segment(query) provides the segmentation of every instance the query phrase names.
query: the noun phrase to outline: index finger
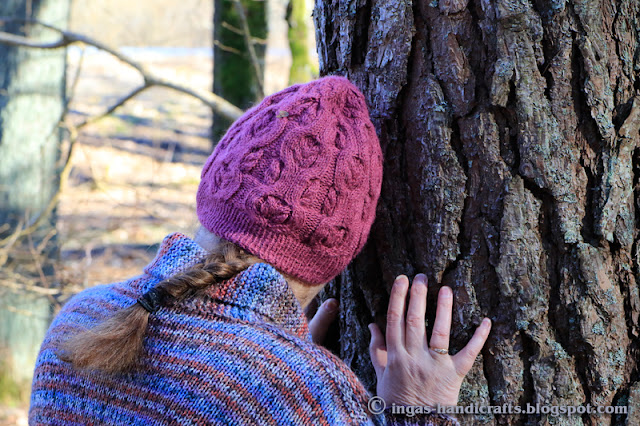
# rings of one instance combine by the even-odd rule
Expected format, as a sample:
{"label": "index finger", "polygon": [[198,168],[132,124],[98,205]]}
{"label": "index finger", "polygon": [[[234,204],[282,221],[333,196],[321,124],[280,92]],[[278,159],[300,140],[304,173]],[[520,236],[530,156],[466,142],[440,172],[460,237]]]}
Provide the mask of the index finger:
{"label": "index finger", "polygon": [[390,296],[387,315],[386,342],[388,352],[393,352],[399,350],[404,349],[405,329],[404,312],[407,292],[409,285],[408,278],[404,275],[400,275],[395,279]]}
{"label": "index finger", "polygon": [[463,377],[468,373],[485,343],[489,334],[491,327],[491,320],[485,317],[480,326],[476,330],[470,341],[467,344],[462,350],[452,357],[456,371],[459,376]]}

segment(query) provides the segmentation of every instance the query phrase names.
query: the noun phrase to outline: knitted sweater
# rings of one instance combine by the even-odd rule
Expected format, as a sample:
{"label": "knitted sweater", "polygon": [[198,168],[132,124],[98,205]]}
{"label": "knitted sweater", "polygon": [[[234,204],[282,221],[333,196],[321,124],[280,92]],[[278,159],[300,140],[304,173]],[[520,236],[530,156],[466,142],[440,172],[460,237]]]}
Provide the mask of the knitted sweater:
{"label": "knitted sweater", "polygon": [[[97,372],[77,371],[56,356],[58,344],[72,331],[92,325],[114,311],[132,305],[139,296],[159,282],[200,262],[207,253],[193,241],[181,234],[172,234],[165,239],[154,261],[145,268],[144,274],[128,281],[90,288],[72,298],[53,321],[42,345],[35,369],[29,416],[29,424],[72,425],[104,424],[119,425],[197,425],[220,424],[244,425],[299,424],[337,425],[350,424],[405,424],[403,419],[380,415],[374,416],[367,410],[368,394],[353,372],[331,352],[312,342],[306,318],[298,301],[279,272],[267,263],[255,264],[231,279],[208,289],[200,296],[170,304],[150,315],[140,367],[132,373],[108,375]],[[431,415],[409,418],[410,424],[455,425],[457,421],[445,416]]]}

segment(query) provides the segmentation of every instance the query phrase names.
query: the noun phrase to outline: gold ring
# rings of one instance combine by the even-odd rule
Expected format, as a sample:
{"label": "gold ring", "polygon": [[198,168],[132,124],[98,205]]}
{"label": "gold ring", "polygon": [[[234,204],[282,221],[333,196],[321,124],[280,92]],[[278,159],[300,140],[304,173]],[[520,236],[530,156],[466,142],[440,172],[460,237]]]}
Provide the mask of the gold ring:
{"label": "gold ring", "polygon": [[439,354],[447,355],[448,353],[448,349],[434,348],[430,348],[434,351]]}

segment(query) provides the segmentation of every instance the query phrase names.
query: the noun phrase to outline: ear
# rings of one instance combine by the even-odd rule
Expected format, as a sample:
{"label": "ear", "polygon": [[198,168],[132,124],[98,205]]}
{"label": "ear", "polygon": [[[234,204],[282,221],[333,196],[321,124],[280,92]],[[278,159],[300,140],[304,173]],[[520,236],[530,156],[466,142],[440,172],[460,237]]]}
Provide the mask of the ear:
{"label": "ear", "polygon": [[208,251],[213,251],[221,242],[221,238],[214,234],[209,231],[201,225],[199,225],[195,233],[194,240],[200,246]]}

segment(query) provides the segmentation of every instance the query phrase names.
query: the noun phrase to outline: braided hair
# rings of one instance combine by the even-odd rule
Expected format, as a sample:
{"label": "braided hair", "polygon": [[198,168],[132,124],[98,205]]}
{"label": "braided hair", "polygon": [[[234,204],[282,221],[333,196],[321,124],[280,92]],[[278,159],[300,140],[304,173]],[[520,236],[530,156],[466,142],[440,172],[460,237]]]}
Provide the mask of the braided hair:
{"label": "braided hair", "polygon": [[193,296],[210,286],[229,279],[260,260],[242,249],[235,244],[221,239],[203,262],[196,265],[184,272],[169,278],[159,283],[136,303],[129,307],[122,309],[92,328],[79,331],[61,344],[58,355],[63,361],[70,362],[75,368],[97,370],[107,373],[116,373],[129,371],[136,368],[141,355],[150,312],[154,312],[145,301],[152,303],[156,309],[171,300],[183,300]]}

